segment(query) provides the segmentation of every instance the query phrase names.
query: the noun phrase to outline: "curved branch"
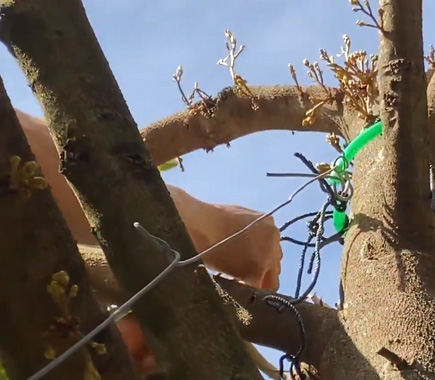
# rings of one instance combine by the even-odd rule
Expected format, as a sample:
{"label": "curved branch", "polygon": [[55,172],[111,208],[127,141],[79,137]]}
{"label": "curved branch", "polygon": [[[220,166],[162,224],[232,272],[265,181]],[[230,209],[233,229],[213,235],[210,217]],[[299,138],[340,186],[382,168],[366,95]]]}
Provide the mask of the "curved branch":
{"label": "curved branch", "polygon": [[[248,341],[280,350],[284,352],[295,353],[301,344],[296,320],[290,312],[284,312],[280,313],[275,309],[261,301],[264,296],[275,293],[270,291],[257,289],[233,280],[218,276],[214,276],[215,281],[233,298],[252,315],[252,321],[247,325],[238,320],[238,327],[243,338]],[[298,305],[297,308],[303,320],[307,338],[307,350],[303,360],[317,368],[321,367],[322,356],[333,333],[337,331],[340,325],[337,310],[305,302]],[[291,297],[279,295],[290,301]]]}
{"label": "curved branch", "polygon": [[268,130],[285,130],[302,131],[333,132],[340,135],[341,116],[343,110],[340,95],[337,95],[333,105],[325,104],[316,114],[316,120],[311,126],[302,126],[302,121],[305,117],[305,112],[327,96],[319,86],[304,87],[303,92],[309,96],[301,99],[301,94],[296,86],[259,86],[249,88],[255,96],[255,100],[259,108],[254,111],[251,98],[239,96],[232,92],[226,100],[218,100],[212,117],[206,117],[199,113],[193,114],[187,110],[170,116],[152,124],[141,130],[141,135],[146,144],[155,164],[159,165],[173,158],[201,149],[209,151],[222,144],[226,144],[235,139],[256,132]]}

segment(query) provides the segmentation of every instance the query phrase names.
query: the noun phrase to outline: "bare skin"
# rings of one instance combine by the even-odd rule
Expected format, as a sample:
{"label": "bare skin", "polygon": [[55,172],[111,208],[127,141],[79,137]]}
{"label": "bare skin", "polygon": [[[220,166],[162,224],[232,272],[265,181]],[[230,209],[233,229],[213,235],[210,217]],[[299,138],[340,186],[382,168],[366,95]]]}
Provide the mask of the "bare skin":
{"label": "bare skin", "polygon": [[[272,217],[267,217],[245,233],[205,256],[203,262],[208,267],[227,274],[258,288],[278,289],[282,254],[280,243],[280,234]],[[78,201],[63,175],[58,172],[59,160],[58,153],[49,132],[45,121],[16,110],[17,115],[31,148],[44,175],[72,233],[78,244],[91,245],[99,245],[91,231],[90,227]],[[202,251],[238,231],[263,214],[237,205],[222,205],[203,202],[193,197],[183,190],[175,186],[167,185],[174,202],[198,252]],[[116,323],[131,354],[145,375],[152,372],[156,369],[155,359],[146,344],[146,340],[134,316],[129,315]]]}

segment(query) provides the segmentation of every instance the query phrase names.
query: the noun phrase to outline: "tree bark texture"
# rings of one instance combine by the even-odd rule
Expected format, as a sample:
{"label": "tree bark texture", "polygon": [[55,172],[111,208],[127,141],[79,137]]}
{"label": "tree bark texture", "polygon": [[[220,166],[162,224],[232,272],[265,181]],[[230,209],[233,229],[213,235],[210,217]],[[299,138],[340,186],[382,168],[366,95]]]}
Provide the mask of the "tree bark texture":
{"label": "tree bark texture", "polygon": [[[360,378],[369,380],[380,379],[410,379],[435,377],[435,327],[434,276],[435,270],[433,228],[428,192],[429,186],[429,135],[427,126],[426,83],[423,65],[421,1],[383,0],[379,4],[383,12],[383,31],[380,38],[379,83],[381,98],[381,116],[384,126],[384,136],[375,140],[362,150],[355,161],[354,179],[355,193],[352,203],[353,222],[347,235],[342,267],[342,281],[344,288],[346,309],[339,314],[349,340],[343,345],[333,337],[325,354],[325,363],[329,362],[331,378],[338,379]],[[378,351],[390,351],[408,363],[397,368]]]}
{"label": "tree bark texture", "polygon": [[[434,224],[429,202],[429,162],[433,154],[434,77],[430,78],[427,90],[423,66],[421,1],[380,0],[384,22],[380,45],[379,84],[382,100],[381,115],[384,126],[384,136],[373,141],[361,151],[355,161],[354,174],[355,193],[352,202],[353,222],[346,236],[342,267],[345,309],[337,313],[340,324],[332,316],[317,332],[324,355],[312,354],[311,360],[317,361],[322,378],[335,380],[354,379],[411,379],[435,377],[435,312]],[[130,293],[152,278],[168,261],[151,253],[158,250],[152,243],[141,240],[130,228],[133,221],[139,221],[152,233],[165,239],[186,258],[194,252],[148,154],[140,145],[129,112],[119,99],[115,80],[94,55],[99,48],[94,38],[81,39],[71,26],[73,22],[83,31],[83,19],[63,20],[49,0],[43,0],[39,6],[33,1],[18,1],[19,7],[7,9],[2,40],[12,41],[12,48],[45,108],[63,158],[63,170],[74,185],[115,275]],[[208,284],[188,271],[180,270],[145,298],[154,310],[137,307],[137,314],[144,322],[145,332],[168,347],[168,353],[159,344],[155,345],[157,355],[174,365],[168,371],[181,379],[190,370],[199,375],[207,370],[207,378],[228,375],[228,361],[249,368],[237,339],[228,338],[234,331],[224,315],[220,322],[209,318],[209,313],[220,309],[219,302]],[[279,128],[299,130],[306,106],[293,87],[254,88],[260,108],[256,111],[250,109],[250,101],[234,94],[219,104],[213,118],[190,114],[186,111],[153,124],[141,132],[155,164],[200,148],[208,149],[256,131]],[[316,123],[305,130],[332,132],[350,139],[355,137],[364,126],[338,99],[333,106],[324,108]],[[241,331],[246,339],[285,349],[296,343],[289,338],[288,347],[273,334],[273,342],[258,332],[267,318],[250,303],[246,287],[223,283],[224,288],[257,316],[257,321]],[[201,352],[202,362],[191,366],[176,348],[179,343],[190,352]],[[64,46],[76,52],[74,62],[64,62]],[[396,354],[402,361],[398,367],[385,357],[386,350]],[[80,3],[73,0],[63,12],[73,15]],[[100,188],[110,188],[106,198],[100,197]],[[215,347],[226,347],[226,357],[216,351]],[[204,337],[215,344],[213,348],[202,344]],[[142,257],[134,248],[148,246]],[[103,268],[96,260],[92,274]],[[226,373],[209,369],[220,364]],[[307,317],[315,321],[315,313],[307,312]],[[93,175],[83,178],[83,170]],[[102,219],[95,218],[95,212],[103,215]],[[85,61],[86,69],[77,69]]]}
{"label": "tree bark texture", "polygon": [[324,90],[316,86],[302,87],[305,97],[301,96],[300,90],[295,86],[260,86],[250,88],[259,107],[255,111],[252,107],[252,102],[250,98],[242,97],[231,91],[223,101],[219,95],[215,98],[217,103],[212,117],[206,117],[200,113],[193,115],[186,111],[175,114],[151,124],[141,130],[141,135],[151,154],[154,164],[159,165],[172,158],[186,154],[198,149],[209,151],[222,144],[227,144],[236,139],[252,133],[274,129],[279,130],[308,131],[326,132],[340,134],[340,128],[343,123],[342,114],[343,108],[342,97],[338,96],[332,104],[326,104],[319,111],[315,122],[309,126],[302,125],[306,110],[314,106],[313,102],[325,98]]}
{"label": "tree bark texture", "polygon": [[387,171],[391,171],[392,187],[395,191],[394,199],[387,197],[386,203],[393,211],[399,242],[405,244],[412,244],[417,248],[432,248],[434,230],[431,221],[432,214],[427,205],[429,182],[428,174],[430,146],[429,139],[427,97],[426,93],[427,83],[424,67],[422,25],[422,1],[409,2],[397,0],[382,0],[379,5],[384,11],[384,32],[380,34],[380,48],[379,63],[380,75],[379,82],[381,101],[381,116],[385,131],[386,161],[384,165]]}
{"label": "tree bark texture", "polygon": [[[342,328],[334,331],[320,365],[321,375],[329,379],[362,378],[366,379],[429,378],[434,376],[435,343],[433,338],[434,324],[435,267],[433,254],[434,240],[434,227],[429,200],[429,158],[435,139],[434,130],[435,76],[430,77],[426,93],[426,79],[423,65],[421,1],[413,2],[394,0],[380,2],[384,17],[384,31],[381,35],[381,51],[379,67],[384,136],[375,140],[362,150],[355,161],[354,179],[355,193],[352,202],[353,223],[347,235],[343,259],[342,280],[345,292],[345,310],[338,313]],[[354,112],[346,107],[334,117],[339,134],[351,140],[365,127],[363,121],[358,121]],[[152,136],[158,146],[158,134],[170,136],[172,124],[177,120],[183,120],[184,124],[191,125],[184,117],[174,115],[143,130],[142,135],[148,144]],[[383,348],[392,351],[408,364],[397,368],[382,354]],[[231,128],[219,130],[219,136],[240,137],[250,131],[248,125],[245,130]],[[234,113],[220,125],[232,125],[232,120],[240,116]],[[273,129],[278,124],[266,122],[264,129]],[[188,133],[180,123],[179,133]],[[429,109],[429,124],[426,116]],[[184,152],[175,148],[173,152]]]}
{"label": "tree bark texture", "polygon": [[[11,380],[25,380],[50,362],[44,356],[50,345],[57,356],[76,341],[74,337],[56,337],[60,331],[56,330],[50,335],[45,335],[58,317],[65,317],[62,311],[47,291],[52,275],[60,271],[64,271],[70,276],[70,285],[78,284],[78,292],[69,305],[71,315],[78,319],[80,332],[84,334],[107,317],[107,313],[102,311],[91,291],[90,284],[82,258],[49,189],[35,189],[28,199],[16,191],[11,191],[11,175],[10,160],[12,156],[19,156],[23,162],[35,161],[34,156],[31,152],[0,78],[0,213],[0,338],[1,360]],[[94,365],[104,379],[133,379],[137,378],[118,332],[114,326],[101,333],[94,341],[105,344],[107,353],[103,355],[93,355]],[[85,372],[84,355],[80,352],[48,375],[45,379],[83,379]]]}
{"label": "tree bark texture", "polygon": [[[216,275],[215,280],[223,290],[229,294],[234,300],[249,313],[251,317],[248,324],[241,318],[235,318],[239,330],[243,338],[247,341],[266,346],[286,352],[296,352],[301,344],[297,322],[295,318],[289,313],[279,313],[273,308],[260,300],[264,297],[275,293],[270,291],[257,289],[234,280],[230,280]],[[322,360],[322,356],[332,334],[341,328],[337,311],[324,307],[306,303],[297,306],[302,317],[307,334],[307,351],[302,359],[318,368]],[[82,256],[87,264],[93,287],[99,300],[106,305],[125,303],[125,296],[110,268],[100,248],[85,246],[79,246]],[[227,302],[230,313],[236,316],[234,306],[231,302]],[[281,296],[291,301],[291,297]]]}
{"label": "tree bark texture", "polygon": [[[0,37],[13,51],[31,86],[43,107],[61,157],[61,170],[72,184],[96,236],[115,275],[129,295],[139,290],[169,264],[169,260],[157,242],[141,237],[133,227],[133,222],[139,222],[152,234],[164,239],[185,258],[195,255],[195,251],[166,188],[143,143],[136,125],[121,94],[88,21],[80,0],[74,0],[62,3],[62,7],[54,0],[19,0],[4,4]],[[175,271],[162,283],[139,302],[134,310],[157,357],[159,366],[172,379],[261,379],[260,375],[250,360],[234,324],[226,313],[207,273],[192,266]]]}

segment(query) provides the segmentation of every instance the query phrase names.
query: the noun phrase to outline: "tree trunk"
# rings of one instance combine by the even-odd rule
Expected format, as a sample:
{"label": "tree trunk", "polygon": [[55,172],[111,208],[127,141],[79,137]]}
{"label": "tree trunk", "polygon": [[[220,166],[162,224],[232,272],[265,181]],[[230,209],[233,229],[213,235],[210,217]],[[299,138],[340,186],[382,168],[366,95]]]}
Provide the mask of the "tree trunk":
{"label": "tree trunk", "polygon": [[[104,319],[107,315],[98,305],[91,291],[89,279],[76,245],[48,188],[42,189],[34,188],[30,194],[24,186],[12,189],[18,174],[12,175],[10,160],[13,156],[19,156],[22,163],[35,160],[0,79],[0,127],[1,131],[0,146],[0,304],[0,339],[1,359],[11,380],[25,380],[50,362],[44,355],[52,348],[56,357],[77,340],[72,331],[67,330],[71,336],[62,338],[55,337],[62,332],[60,322],[50,335],[45,335],[58,319],[66,316],[50,295],[46,287],[51,283],[52,275],[60,271],[65,271],[70,279],[69,287],[75,284],[79,287],[77,295],[68,306],[72,317],[77,319],[80,332],[84,334]],[[92,355],[95,366],[101,376],[107,379],[135,379],[135,373],[117,329],[113,327],[98,336],[96,342],[105,344],[107,353],[103,355],[96,355],[92,348],[87,349]],[[48,375],[45,379],[83,379],[85,375],[86,353],[81,351]],[[43,183],[43,179],[39,178],[34,183]]]}
{"label": "tree trunk", "polygon": [[[393,0],[381,0],[380,5],[383,11],[384,30],[381,34],[379,68],[380,73],[381,115],[384,128],[384,136],[369,144],[359,155],[355,162],[354,183],[356,191],[352,203],[354,221],[347,235],[343,261],[342,280],[344,287],[346,309],[340,313],[343,325],[350,339],[343,345],[339,339],[331,339],[329,354],[325,356],[325,367],[330,378],[343,379],[357,378],[366,380],[385,379],[433,379],[435,375],[435,321],[434,284],[435,280],[434,235],[429,199],[429,159],[426,96],[426,83],[423,62],[421,1]],[[403,362],[394,360],[389,352],[396,354]]]}
{"label": "tree trunk", "polygon": [[[32,87],[43,107],[61,156],[61,170],[73,185],[93,230],[101,245],[114,274],[130,295],[139,290],[169,264],[160,244],[144,238],[133,228],[133,222],[139,222],[152,234],[164,239],[185,258],[196,254],[167,190],[142,141],[139,133],[89,24],[80,0],[63,1],[61,8],[56,0],[19,0],[5,4],[3,9],[1,38],[15,54]],[[191,266],[176,270],[155,289],[142,299],[134,309],[157,357],[159,366],[172,379],[261,379],[260,375],[248,357],[242,341],[233,323],[226,313],[207,273]]]}

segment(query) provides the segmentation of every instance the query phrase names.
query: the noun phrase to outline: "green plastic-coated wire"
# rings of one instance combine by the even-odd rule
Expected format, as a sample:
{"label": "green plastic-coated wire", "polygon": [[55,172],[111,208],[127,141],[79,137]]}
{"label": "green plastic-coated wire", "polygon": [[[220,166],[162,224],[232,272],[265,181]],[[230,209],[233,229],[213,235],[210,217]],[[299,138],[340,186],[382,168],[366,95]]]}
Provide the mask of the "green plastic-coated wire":
{"label": "green plastic-coated wire", "polygon": [[[382,134],[383,128],[381,121],[380,121],[365,129],[343,150],[343,156],[336,161],[336,169],[332,173],[328,181],[332,185],[340,183],[338,174],[347,170],[349,164],[355,157],[358,152],[366,145],[378,136]],[[334,226],[338,232],[342,232],[346,228],[347,220],[346,210],[334,210],[333,217]]]}

